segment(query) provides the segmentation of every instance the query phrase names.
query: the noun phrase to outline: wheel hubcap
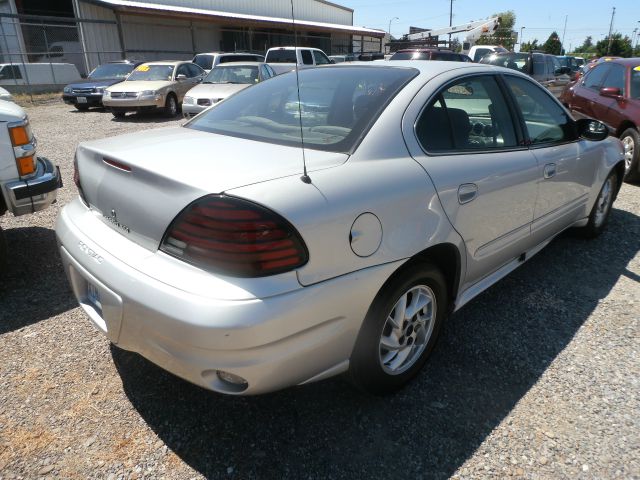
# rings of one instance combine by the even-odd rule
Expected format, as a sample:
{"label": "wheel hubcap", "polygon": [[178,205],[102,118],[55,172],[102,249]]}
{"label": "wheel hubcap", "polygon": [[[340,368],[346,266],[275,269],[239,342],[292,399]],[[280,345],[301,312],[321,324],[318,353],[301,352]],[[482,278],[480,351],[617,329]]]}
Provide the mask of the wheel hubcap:
{"label": "wheel hubcap", "polygon": [[596,209],[594,222],[596,227],[600,227],[606,218],[613,196],[612,194],[613,190],[613,177],[609,177],[604,184],[596,202]]}
{"label": "wheel hubcap", "polygon": [[394,375],[401,374],[415,364],[422,354],[428,343],[433,331],[436,315],[436,302],[434,292],[426,285],[419,285],[411,288],[400,297],[389,314],[383,328],[379,346],[379,360],[384,372]]}
{"label": "wheel hubcap", "polygon": [[176,103],[173,97],[170,97],[169,104],[169,109],[172,115],[176,113]]}
{"label": "wheel hubcap", "polygon": [[635,148],[634,142],[632,137],[627,136],[622,139],[622,143],[624,148],[625,172],[627,172],[630,170]]}

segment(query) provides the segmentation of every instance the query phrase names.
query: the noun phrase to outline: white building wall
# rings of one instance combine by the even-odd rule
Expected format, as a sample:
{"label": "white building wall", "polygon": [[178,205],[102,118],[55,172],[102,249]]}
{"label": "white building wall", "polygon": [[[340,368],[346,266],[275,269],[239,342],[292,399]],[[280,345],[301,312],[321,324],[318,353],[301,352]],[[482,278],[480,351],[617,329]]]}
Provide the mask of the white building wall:
{"label": "white building wall", "polygon": [[[253,15],[287,18],[291,18],[291,5],[289,0],[136,0],[140,3],[152,3],[171,6],[175,6]],[[297,19],[302,20],[332,23],[346,25],[352,25],[352,12],[318,0],[294,0],[294,14]]]}

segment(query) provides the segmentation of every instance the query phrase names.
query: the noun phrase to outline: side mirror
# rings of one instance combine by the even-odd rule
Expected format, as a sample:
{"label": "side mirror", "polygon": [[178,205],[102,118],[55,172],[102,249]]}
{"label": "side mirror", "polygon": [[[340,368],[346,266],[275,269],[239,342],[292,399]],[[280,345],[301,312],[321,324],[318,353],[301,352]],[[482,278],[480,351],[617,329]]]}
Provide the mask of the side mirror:
{"label": "side mirror", "polygon": [[599,141],[603,140],[609,136],[609,131],[606,125],[599,121],[591,119],[580,119],[576,121],[577,132],[580,138],[593,141]]}
{"label": "side mirror", "polygon": [[330,59],[329,62],[331,64],[336,64],[336,61],[334,59]]}
{"label": "side mirror", "polygon": [[177,75],[176,79],[179,81],[186,80],[187,78],[188,77],[184,74],[181,74]]}
{"label": "side mirror", "polygon": [[617,87],[602,87],[599,92],[601,96],[613,98],[618,99],[622,98],[621,90]]}

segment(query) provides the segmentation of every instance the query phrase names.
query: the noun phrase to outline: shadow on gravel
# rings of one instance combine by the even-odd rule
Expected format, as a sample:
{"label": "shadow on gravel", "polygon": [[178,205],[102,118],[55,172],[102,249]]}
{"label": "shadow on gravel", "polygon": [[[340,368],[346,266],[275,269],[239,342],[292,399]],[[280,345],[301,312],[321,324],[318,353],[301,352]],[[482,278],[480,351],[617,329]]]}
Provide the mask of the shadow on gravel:
{"label": "shadow on gravel", "polygon": [[111,121],[118,122],[122,122],[127,123],[131,122],[136,123],[164,123],[171,122],[182,119],[182,114],[180,113],[174,117],[168,117],[161,111],[153,111],[149,112],[143,112],[129,113],[123,118],[113,117]]}
{"label": "shadow on gravel", "polygon": [[68,285],[60,259],[54,230],[40,227],[26,227],[24,228],[13,228],[4,230],[8,247],[8,260],[7,271],[0,279],[0,334],[19,329],[76,307],[77,303]]}
{"label": "shadow on gravel", "polygon": [[462,465],[540,377],[622,275],[628,274],[627,263],[639,252],[640,218],[625,211],[613,210],[608,230],[596,240],[586,241],[564,234],[537,256],[454,315],[443,331],[443,336],[426,368],[413,383],[396,395],[381,398],[364,395],[339,378],[258,397],[227,397],[200,389],[161,370],[138,355],[112,347],[112,354],[129,400],[152,429],[184,461],[206,477],[226,477],[231,467],[236,478],[447,478]]}

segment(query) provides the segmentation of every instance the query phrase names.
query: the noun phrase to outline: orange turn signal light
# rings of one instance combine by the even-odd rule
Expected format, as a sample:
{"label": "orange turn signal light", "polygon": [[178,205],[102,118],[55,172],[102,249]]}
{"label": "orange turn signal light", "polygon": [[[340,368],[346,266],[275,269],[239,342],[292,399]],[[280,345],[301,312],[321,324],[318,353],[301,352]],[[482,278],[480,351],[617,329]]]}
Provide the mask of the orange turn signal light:
{"label": "orange turn signal light", "polygon": [[13,146],[21,146],[30,143],[30,130],[26,124],[22,126],[18,126],[9,128],[11,139]]}
{"label": "orange turn signal light", "polygon": [[21,157],[16,160],[19,173],[20,176],[24,176],[29,175],[35,172],[36,168],[36,164],[33,156],[29,156],[27,157]]}

